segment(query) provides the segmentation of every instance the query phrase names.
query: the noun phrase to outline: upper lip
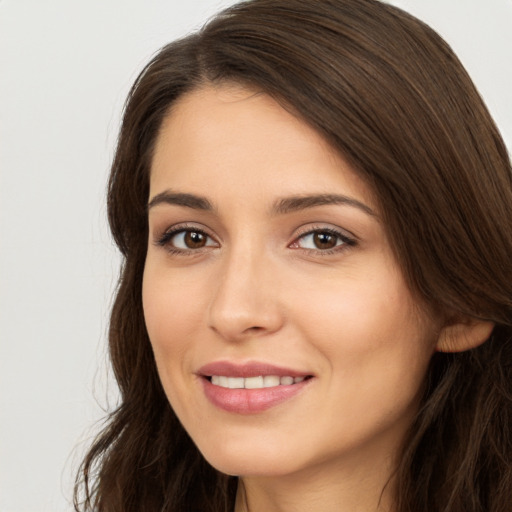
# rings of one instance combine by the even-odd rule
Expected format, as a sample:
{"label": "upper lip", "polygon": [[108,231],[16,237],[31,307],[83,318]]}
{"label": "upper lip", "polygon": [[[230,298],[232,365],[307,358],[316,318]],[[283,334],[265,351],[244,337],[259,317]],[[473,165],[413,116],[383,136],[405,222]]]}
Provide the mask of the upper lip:
{"label": "upper lip", "polygon": [[241,377],[272,376],[279,376],[304,377],[311,376],[311,373],[296,370],[262,362],[256,362],[236,363],[228,361],[219,361],[205,364],[198,370],[198,374],[205,377],[210,377],[214,375],[218,376]]}

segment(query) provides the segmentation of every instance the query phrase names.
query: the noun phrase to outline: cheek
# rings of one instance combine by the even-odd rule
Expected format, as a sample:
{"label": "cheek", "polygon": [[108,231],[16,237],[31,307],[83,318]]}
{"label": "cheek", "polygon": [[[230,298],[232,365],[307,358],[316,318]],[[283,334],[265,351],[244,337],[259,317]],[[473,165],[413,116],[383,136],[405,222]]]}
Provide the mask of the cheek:
{"label": "cheek", "polygon": [[180,281],[179,276],[153,264],[150,260],[146,265],[144,273],[142,293],[144,316],[148,333],[158,365],[164,359],[166,366],[170,364],[178,364],[191,338],[204,320],[204,308],[201,302],[202,294],[196,280]]}
{"label": "cheek", "polygon": [[170,272],[160,265],[154,265],[151,260],[146,263],[143,281],[142,293],[144,316],[147,330],[154,354],[156,366],[161,382],[171,406],[179,418],[186,420],[187,416],[186,412],[193,400],[190,396],[190,388],[193,377],[190,347],[191,341],[197,338],[197,331],[204,317],[204,308],[199,300],[201,295],[197,285],[192,287],[190,282],[180,282],[179,273]]}
{"label": "cheek", "polygon": [[400,275],[383,267],[378,272],[363,279],[345,279],[342,286],[331,285],[308,294],[307,299],[298,305],[296,318],[301,319],[301,328],[315,344],[333,370],[333,379],[339,382],[351,377],[359,379],[362,385],[373,387],[377,392],[379,386],[389,386],[391,392],[407,384],[413,392],[420,387],[435,346],[437,329],[420,311]]}
{"label": "cheek", "polygon": [[315,333],[319,339],[324,339],[326,344],[334,347],[339,346],[338,339],[343,339],[343,343],[357,348],[367,344],[378,344],[383,334],[395,324],[401,323],[406,316],[402,302],[395,292],[378,282],[346,278],[338,281],[334,279],[324,282],[316,288],[309,288],[308,293],[296,302],[296,317],[305,319],[304,328],[311,327],[311,334]]}
{"label": "cheek", "polygon": [[[327,424],[339,425],[341,419],[343,436],[355,439],[361,437],[371,438],[376,432],[394,425],[401,425],[399,432],[404,432],[416,411],[428,366],[435,344],[432,326],[419,317],[406,289],[387,289],[387,294],[373,293],[375,288],[353,287],[347,286],[342,294],[335,294],[320,307],[316,296],[309,302],[314,305],[309,318],[314,317],[319,328],[307,331],[330,370],[326,374],[331,376],[324,383],[324,396],[331,397],[328,407],[322,412]],[[304,330],[309,327],[304,322]]]}

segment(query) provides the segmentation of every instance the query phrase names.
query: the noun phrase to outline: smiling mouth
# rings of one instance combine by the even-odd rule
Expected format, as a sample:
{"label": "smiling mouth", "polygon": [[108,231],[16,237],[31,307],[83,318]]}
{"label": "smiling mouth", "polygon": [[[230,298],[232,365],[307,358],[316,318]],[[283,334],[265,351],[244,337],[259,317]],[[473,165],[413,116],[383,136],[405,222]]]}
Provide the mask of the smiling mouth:
{"label": "smiling mouth", "polygon": [[299,377],[270,375],[247,377],[233,377],[215,375],[206,377],[214,386],[231,389],[259,389],[276,387],[281,386],[288,386],[300,383],[311,378],[311,376],[297,376]]}
{"label": "smiling mouth", "polygon": [[201,378],[203,391],[207,399],[215,406],[230,413],[246,415],[259,414],[280,404],[287,402],[308,389],[315,376],[306,372],[255,361],[238,364],[228,361],[218,361],[203,366],[197,374]]}

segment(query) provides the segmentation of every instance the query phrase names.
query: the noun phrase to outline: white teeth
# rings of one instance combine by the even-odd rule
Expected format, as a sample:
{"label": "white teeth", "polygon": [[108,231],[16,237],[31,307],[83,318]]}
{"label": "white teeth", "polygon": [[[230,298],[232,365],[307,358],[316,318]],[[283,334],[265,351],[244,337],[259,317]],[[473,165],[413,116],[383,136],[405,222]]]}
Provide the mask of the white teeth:
{"label": "white teeth", "polygon": [[231,389],[245,388],[244,378],[242,377],[228,377],[228,387]]}
{"label": "white teeth", "polygon": [[260,376],[243,378],[245,377],[237,377],[217,376],[215,375],[211,377],[211,383],[218,386],[231,389],[258,389],[271,387],[275,387],[281,385],[291,385],[295,383],[301,383],[306,377],[297,377],[285,376],[281,377],[277,376]]}
{"label": "white teeth", "polygon": [[274,387],[279,385],[280,384],[280,380],[278,376],[264,376],[263,379],[263,386],[266,387]]}
{"label": "white teeth", "polygon": [[262,388],[263,386],[263,377],[261,376],[256,376],[258,377],[253,377],[245,378],[245,388],[248,389],[255,389]]}

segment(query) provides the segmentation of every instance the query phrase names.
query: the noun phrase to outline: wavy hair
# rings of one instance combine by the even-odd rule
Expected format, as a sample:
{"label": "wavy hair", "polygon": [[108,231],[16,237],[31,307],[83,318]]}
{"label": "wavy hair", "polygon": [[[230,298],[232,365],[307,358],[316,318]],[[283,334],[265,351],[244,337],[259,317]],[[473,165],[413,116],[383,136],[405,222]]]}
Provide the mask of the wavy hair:
{"label": "wavy hair", "polygon": [[512,504],[512,171],[505,145],[479,94],[452,50],[431,28],[401,10],[375,0],[249,0],[221,12],[200,31],[164,47],[141,72],[128,97],[108,187],[108,215],[112,234],[124,258],[110,325],[109,351],[120,392],[120,406],[112,412],[81,466],[75,490],[76,511],[214,512],[233,511],[237,479],[219,473],[205,461],[173,413],[160,383],[144,322],[141,293],[148,232],[146,207],[153,147],[162,122],[172,105],[182,95],[208,83],[237,82],[263,90],[320,133],[346,159],[373,191],[383,216],[390,243],[409,286],[418,299],[441,310],[497,324],[489,340],[476,349],[458,353],[436,353],[430,363],[420,409],[407,436],[397,469],[396,512],[509,512]]}

